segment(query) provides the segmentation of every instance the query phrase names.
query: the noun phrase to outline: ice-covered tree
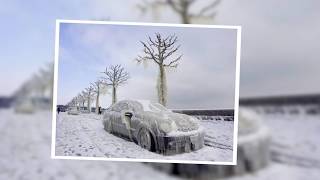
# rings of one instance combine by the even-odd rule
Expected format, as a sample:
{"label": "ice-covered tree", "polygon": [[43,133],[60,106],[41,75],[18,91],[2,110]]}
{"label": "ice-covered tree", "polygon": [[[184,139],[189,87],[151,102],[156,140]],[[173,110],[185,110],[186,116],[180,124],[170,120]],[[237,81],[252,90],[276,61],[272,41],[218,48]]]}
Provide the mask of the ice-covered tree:
{"label": "ice-covered tree", "polygon": [[37,73],[35,74],[34,74],[28,82],[30,92],[30,96],[34,97],[38,97],[43,98],[45,97],[46,87],[46,83],[41,75],[42,74]]}
{"label": "ice-covered tree", "polygon": [[147,42],[140,41],[143,46],[143,55],[139,55],[135,60],[139,63],[144,63],[151,62],[155,63],[158,67],[159,72],[158,77],[157,83],[158,101],[162,105],[166,106],[167,102],[167,88],[166,73],[166,69],[171,68],[176,68],[178,65],[182,55],[176,55],[176,53],[180,47],[180,45],[176,46],[178,40],[177,36],[173,35],[165,37],[162,37],[161,33],[156,33],[155,39],[153,39],[149,36]]}
{"label": "ice-covered tree", "polygon": [[95,81],[97,82],[91,83],[91,84],[94,89],[95,90],[93,90],[96,96],[96,107],[95,105],[96,109],[95,111],[98,115],[99,111],[99,105],[100,107],[99,101],[100,95],[102,92],[103,81],[99,79],[100,80]]}
{"label": "ice-covered tree", "polygon": [[81,93],[78,93],[77,97],[76,95],[78,109],[80,110],[81,109],[81,105],[83,105],[83,97]]}
{"label": "ice-covered tree", "polygon": [[85,91],[81,91],[83,92],[79,93],[78,97],[79,95],[79,101],[82,106],[82,108],[84,108],[87,97],[86,92]]}
{"label": "ice-covered tree", "polygon": [[76,97],[73,97],[69,103],[68,102],[69,106],[77,106],[77,102],[78,104],[77,99]]}
{"label": "ice-covered tree", "polygon": [[111,65],[110,67],[106,67],[105,71],[103,73],[106,75],[102,78],[104,79],[104,84],[112,87],[112,104],[116,103],[117,101],[117,88],[122,85],[126,83],[130,77],[128,72],[120,65]]}
{"label": "ice-covered tree", "polygon": [[[39,98],[40,97],[44,98],[49,97],[50,101],[52,99],[53,91],[53,64],[51,63],[44,68],[40,68],[40,69],[37,74],[36,73],[33,79],[34,80],[36,84],[34,86],[35,90],[37,90],[40,94]],[[48,94],[49,91],[49,96]]]}
{"label": "ice-covered tree", "polygon": [[168,7],[175,13],[180,17],[182,23],[187,24],[193,23],[191,22],[195,20],[208,19],[213,19],[216,15],[216,7],[220,4],[221,0],[202,1],[198,0],[142,0],[142,2],[136,6],[141,10],[141,12],[145,13],[150,10],[157,15],[160,12],[157,12],[159,8],[164,7]]}
{"label": "ice-covered tree", "polygon": [[87,93],[85,93],[87,101],[87,107],[90,113],[91,111],[91,104],[93,99],[94,93],[94,88],[91,86],[87,87],[89,88],[85,88],[85,92]]}
{"label": "ice-covered tree", "polygon": [[76,107],[78,107],[78,97],[76,95],[73,99],[74,105]]}
{"label": "ice-covered tree", "polygon": [[53,63],[49,63],[45,69],[40,70],[40,74],[42,75],[43,79],[43,80],[45,83],[46,88],[49,92],[49,97],[51,101],[53,97],[53,85],[54,81],[53,83],[54,77],[54,65]]}
{"label": "ice-covered tree", "polygon": [[[46,67],[42,68],[38,71],[32,75],[33,76],[26,81],[22,84],[22,85],[18,90],[14,92],[13,96],[15,97],[17,103],[16,105],[27,100],[27,101],[31,101],[31,98],[37,98],[35,99],[42,98],[50,98],[51,101],[52,99],[53,85],[53,63],[49,63]],[[48,93],[49,91],[49,95],[48,97]]]}

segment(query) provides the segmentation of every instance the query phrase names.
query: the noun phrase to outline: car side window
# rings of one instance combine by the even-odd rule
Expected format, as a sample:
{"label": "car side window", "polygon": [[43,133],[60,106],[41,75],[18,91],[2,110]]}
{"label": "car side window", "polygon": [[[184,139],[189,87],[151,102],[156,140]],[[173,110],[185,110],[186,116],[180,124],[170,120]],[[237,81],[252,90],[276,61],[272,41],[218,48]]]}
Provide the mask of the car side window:
{"label": "car side window", "polygon": [[121,112],[120,104],[116,104],[112,106],[112,111]]}
{"label": "car side window", "polygon": [[129,110],[129,107],[127,103],[123,103],[121,109],[126,111]]}
{"label": "car side window", "polygon": [[120,112],[124,110],[129,110],[129,107],[127,103],[117,103],[119,104],[115,104],[112,108],[113,111]]}
{"label": "car side window", "polygon": [[143,108],[141,104],[134,102],[128,104],[128,109],[131,111],[135,112],[139,112],[143,110]]}

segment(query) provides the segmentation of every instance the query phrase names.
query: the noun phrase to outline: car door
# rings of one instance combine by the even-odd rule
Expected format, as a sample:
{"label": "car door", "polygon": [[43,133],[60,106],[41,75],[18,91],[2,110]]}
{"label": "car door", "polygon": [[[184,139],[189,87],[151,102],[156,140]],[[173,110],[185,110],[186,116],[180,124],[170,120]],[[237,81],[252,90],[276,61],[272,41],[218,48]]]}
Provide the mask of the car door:
{"label": "car door", "polygon": [[129,117],[127,115],[126,117],[126,112],[129,112],[130,111],[128,103],[123,103],[121,107],[120,119],[119,124],[119,130],[122,135],[130,138],[130,131],[131,121]]}
{"label": "car door", "polygon": [[121,134],[119,133],[121,133],[120,129],[121,130],[119,126],[121,120],[120,109],[118,105],[117,104],[113,106],[111,110],[110,116],[111,118],[110,117],[112,127],[112,131],[115,133]]}
{"label": "car door", "polygon": [[115,121],[115,126],[117,133],[121,134],[122,136],[123,134],[122,119],[121,114],[122,113],[118,112],[114,114],[116,115],[115,116],[114,121],[115,119],[114,123]]}
{"label": "car door", "polygon": [[128,104],[124,102],[119,102],[112,107],[112,111],[111,116],[112,116],[111,120],[113,132],[126,137],[129,137],[129,133],[128,126],[130,126],[130,122],[125,115],[125,111],[126,113],[128,110]]}

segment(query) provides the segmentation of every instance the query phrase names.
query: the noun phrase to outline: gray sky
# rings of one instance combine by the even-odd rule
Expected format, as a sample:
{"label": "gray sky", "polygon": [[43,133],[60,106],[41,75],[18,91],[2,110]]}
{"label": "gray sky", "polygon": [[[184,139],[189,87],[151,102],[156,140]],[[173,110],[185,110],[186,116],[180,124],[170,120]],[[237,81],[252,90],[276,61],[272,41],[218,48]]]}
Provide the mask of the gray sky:
{"label": "gray sky", "polygon": [[[241,0],[223,0],[221,4],[216,8],[218,13],[214,21],[210,21],[206,23],[215,24],[242,25],[242,46],[240,96],[244,97],[251,96],[306,93],[320,92],[320,86],[318,82],[320,62],[320,21],[319,0],[265,0],[261,1]],[[180,23],[179,18],[173,13],[167,9],[160,9],[161,15],[156,16],[149,13],[144,15],[139,12],[135,5],[142,0],[123,1],[101,0],[68,0],[44,1],[32,0],[28,1],[14,0],[3,0],[0,7],[1,20],[4,25],[0,30],[1,38],[0,50],[0,72],[1,78],[0,95],[9,95],[42,66],[53,60],[54,52],[54,41],[55,19],[62,19],[98,20],[129,21],[157,22]],[[198,0],[204,4],[211,2],[210,0]]]}
{"label": "gray sky", "polygon": [[[142,46],[139,41],[146,41],[149,34],[152,38],[157,31],[164,36],[175,34],[178,38],[178,42],[181,46],[179,53],[184,54],[177,69],[167,73],[168,91],[168,106],[171,108],[209,108],[207,109],[233,108],[234,104],[235,82],[236,52],[236,43],[237,31],[233,29],[199,28],[163,27],[133,26],[78,24],[62,24],[60,34],[59,78],[58,83],[58,104],[65,104],[80,92],[92,82],[102,75],[100,72],[104,71],[105,67],[111,65],[119,64],[123,65],[130,74],[131,78],[126,85],[119,87],[118,95],[119,99],[149,99],[153,101],[157,101],[156,86],[156,82],[158,71],[157,66],[151,62],[146,69],[143,65],[138,65],[134,60],[139,54],[142,55]],[[111,101],[110,95],[106,95],[101,98],[102,106],[108,106]]]}

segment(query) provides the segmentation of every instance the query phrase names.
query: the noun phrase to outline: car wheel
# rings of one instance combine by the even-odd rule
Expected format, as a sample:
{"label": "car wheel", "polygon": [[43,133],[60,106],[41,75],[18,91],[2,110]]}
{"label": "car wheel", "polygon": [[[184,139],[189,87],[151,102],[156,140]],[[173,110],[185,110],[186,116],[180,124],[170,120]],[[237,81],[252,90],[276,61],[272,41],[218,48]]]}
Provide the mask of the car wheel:
{"label": "car wheel", "polygon": [[141,129],[138,135],[138,143],[141,147],[150,151],[154,150],[153,149],[154,144],[153,141],[152,137],[149,131],[144,128],[142,129]]}

